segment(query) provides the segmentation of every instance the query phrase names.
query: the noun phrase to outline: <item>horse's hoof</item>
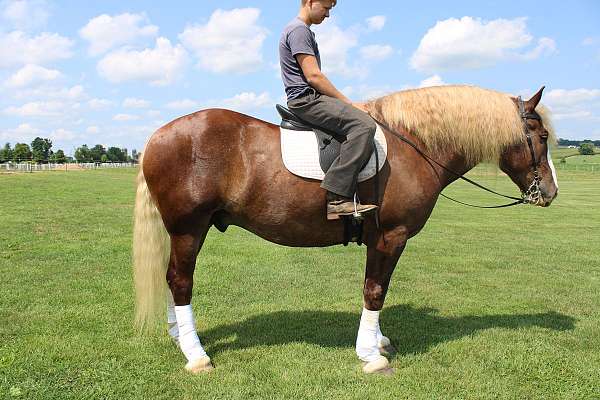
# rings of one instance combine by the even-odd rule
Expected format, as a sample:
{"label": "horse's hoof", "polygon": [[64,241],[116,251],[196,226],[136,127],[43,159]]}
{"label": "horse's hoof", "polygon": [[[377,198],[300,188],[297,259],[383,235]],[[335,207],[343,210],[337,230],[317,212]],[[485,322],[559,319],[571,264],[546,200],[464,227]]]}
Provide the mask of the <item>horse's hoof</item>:
{"label": "horse's hoof", "polygon": [[375,361],[368,362],[363,365],[363,370],[366,374],[379,373],[389,375],[393,373],[393,371],[390,367],[389,362],[384,356],[379,356]]}
{"label": "horse's hoof", "polygon": [[396,353],[396,350],[391,343],[391,342],[388,337],[382,336],[380,340],[379,341],[378,346],[379,350],[382,355],[391,355]]}
{"label": "horse's hoof", "polygon": [[185,367],[185,370],[193,374],[198,374],[206,372],[209,372],[214,369],[210,359],[207,355],[203,357],[193,361],[188,362]]}

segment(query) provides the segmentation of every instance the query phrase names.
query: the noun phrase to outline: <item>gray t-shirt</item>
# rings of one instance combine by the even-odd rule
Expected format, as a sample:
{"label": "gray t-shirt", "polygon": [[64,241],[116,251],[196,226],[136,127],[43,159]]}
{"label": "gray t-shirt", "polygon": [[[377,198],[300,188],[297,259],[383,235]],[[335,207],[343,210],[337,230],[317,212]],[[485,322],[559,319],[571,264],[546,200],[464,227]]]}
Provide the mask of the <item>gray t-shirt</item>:
{"label": "gray t-shirt", "polygon": [[281,73],[288,101],[299,97],[307,91],[311,87],[305,77],[295,56],[299,54],[305,54],[312,55],[316,57],[319,68],[321,68],[321,62],[320,55],[314,33],[310,29],[301,19],[295,17],[284,29],[279,42],[279,49]]}

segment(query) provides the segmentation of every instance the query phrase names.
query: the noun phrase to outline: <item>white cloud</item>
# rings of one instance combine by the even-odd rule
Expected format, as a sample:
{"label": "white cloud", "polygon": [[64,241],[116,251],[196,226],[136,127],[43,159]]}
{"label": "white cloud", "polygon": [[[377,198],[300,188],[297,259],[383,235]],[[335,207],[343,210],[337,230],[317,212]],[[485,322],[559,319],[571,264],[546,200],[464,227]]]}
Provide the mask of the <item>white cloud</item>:
{"label": "white cloud", "polygon": [[84,99],[87,96],[82,85],[76,85],[70,88],[66,87],[62,88],[53,86],[42,86],[34,88],[20,90],[15,93],[15,98],[31,100],[34,99],[50,99],[71,100],[71,101]]}
{"label": "white cloud", "polygon": [[157,36],[159,28],[154,25],[150,25],[147,17],[143,14],[135,14],[125,13],[114,16],[103,14],[91,19],[79,32],[80,36],[89,42],[89,47],[88,51],[90,55],[96,56],[106,52],[111,49],[121,45],[138,43]]}
{"label": "white cloud", "polygon": [[0,5],[0,15],[12,25],[15,29],[22,30],[27,30],[41,27],[45,25],[50,15],[48,8],[47,2],[43,0],[5,0]]}
{"label": "white cloud", "polygon": [[248,73],[258,69],[263,65],[262,45],[267,35],[267,30],[258,24],[258,19],[260,15],[260,10],[256,8],[244,8],[227,11],[219,9],[213,13],[206,24],[189,26],[179,35],[180,41],[198,57],[198,66],[209,71],[219,73]]}
{"label": "white cloud", "polygon": [[70,88],[66,88],[59,91],[59,95],[61,98],[65,98],[73,100],[78,99],[85,96],[84,88],[80,85],[77,85]]}
{"label": "white cloud", "polygon": [[128,108],[146,108],[150,106],[150,102],[146,100],[134,98],[126,98],[123,102],[123,107]]}
{"label": "white cloud", "polygon": [[549,55],[555,53],[557,50],[555,41],[553,39],[545,37],[541,37],[543,38],[538,39],[538,44],[535,48],[530,51],[520,55],[516,55],[516,58],[520,58],[524,60],[533,60],[545,55]]}
{"label": "white cloud", "polygon": [[360,49],[360,54],[362,58],[367,60],[374,61],[381,61],[389,57],[393,52],[392,46],[386,45],[381,45],[375,44],[377,45],[371,45],[365,46]]}
{"label": "white cloud", "polygon": [[27,123],[22,123],[16,128],[12,129],[8,129],[0,131],[0,140],[5,141],[13,142],[28,143],[37,136],[42,134],[44,132],[39,129],[34,127]]}
{"label": "white cloud", "polygon": [[556,113],[551,116],[554,120],[577,119],[587,119],[593,116],[592,112],[588,111],[575,111],[571,112],[561,113]]}
{"label": "white cloud", "polygon": [[587,37],[582,40],[582,45],[585,46],[592,46],[598,44],[600,44],[600,37]]}
{"label": "white cloud", "polygon": [[123,114],[118,114],[113,117],[113,120],[116,121],[121,121],[119,122],[128,121],[138,120],[141,118],[140,117],[136,115],[126,114],[125,114],[121,113]]}
{"label": "white cloud", "polygon": [[420,82],[419,87],[423,87],[438,86],[445,85],[445,83],[440,76],[436,74],[427,78]]}
{"label": "white cloud", "polygon": [[190,99],[183,99],[181,100],[177,100],[166,104],[166,107],[170,109],[195,109],[200,107],[200,103]]}
{"label": "white cloud", "polygon": [[90,126],[86,128],[86,133],[91,134],[96,134],[100,132],[100,131],[99,127],[95,126]]}
{"label": "white cloud", "polygon": [[166,107],[172,109],[191,111],[206,108],[224,108],[240,112],[250,112],[269,107],[273,107],[274,101],[268,92],[263,92],[259,94],[252,92],[242,92],[232,97],[223,99],[213,99],[201,103],[188,99],[181,100],[172,102],[167,104]]}
{"label": "white cloud", "polygon": [[581,88],[572,90],[564,89],[554,89],[543,95],[542,102],[548,106],[553,113],[553,118],[558,121],[561,120],[578,120],[591,119],[600,121],[600,89],[594,89]]}
{"label": "white cloud", "polygon": [[47,68],[32,64],[28,64],[9,77],[5,83],[6,86],[13,88],[20,88],[36,84],[42,82],[51,81],[60,77],[61,73],[57,70],[45,69]]}
{"label": "white cloud", "polygon": [[600,101],[600,89],[591,89],[581,88],[579,89],[570,90],[562,89],[555,89],[543,95],[544,102],[553,107],[565,107],[581,105],[589,102]]}
{"label": "white cloud", "polygon": [[343,87],[342,91],[345,95],[353,99],[358,99],[358,101],[363,101],[372,100],[384,96],[394,91],[388,86],[380,86],[362,85],[356,86],[358,87],[352,86]]}
{"label": "white cloud", "polygon": [[514,59],[521,60],[529,60],[557,51],[554,41],[549,38],[539,38],[537,47],[529,51],[525,49],[533,40],[532,35],[527,32],[526,18],[517,18],[512,20],[498,19],[491,21],[487,21],[466,16],[460,19],[451,18],[443,21],[438,21],[422,38],[418,48],[411,58],[411,66],[418,71],[427,72],[481,68],[493,65],[501,61]]}
{"label": "white cloud", "polygon": [[0,68],[19,66],[25,64],[42,64],[62,59],[70,58],[72,55],[71,48],[74,41],[55,33],[50,33],[44,32],[34,37],[30,37],[22,31],[14,31],[6,34],[0,32]]}
{"label": "white cloud", "polygon": [[94,98],[88,101],[88,105],[91,109],[95,110],[99,110],[108,108],[114,105],[114,102],[111,101],[107,99]]}
{"label": "white cloud", "polygon": [[315,28],[319,50],[321,54],[323,72],[326,74],[338,74],[348,78],[356,77],[363,78],[368,75],[368,70],[363,66],[356,63],[350,65],[348,61],[349,55],[349,51],[357,46],[359,34],[357,30],[352,28],[344,30],[337,26],[333,20],[326,24]]}
{"label": "white cloud", "polygon": [[187,54],[184,48],[180,45],[173,47],[168,39],[160,37],[156,41],[156,45],[154,49],[147,49],[139,51],[133,50],[123,49],[110,53],[100,60],[97,66],[98,73],[104,78],[113,83],[119,83],[127,81],[136,80],[149,81],[151,85],[158,86],[164,86],[176,80],[182,73],[187,63]]}
{"label": "white cloud", "polygon": [[29,102],[19,107],[13,106],[9,107],[4,110],[4,113],[8,115],[16,115],[22,117],[44,117],[59,116],[64,111],[65,105],[63,102],[57,101],[41,101],[37,102]]}
{"label": "white cloud", "polygon": [[392,47],[388,45],[368,45],[357,49],[361,34],[365,34],[365,28],[360,25],[353,26],[346,29],[343,29],[336,24],[335,19],[331,19],[328,23],[314,28],[316,34],[322,61],[322,69],[325,74],[341,75],[346,78],[357,78],[362,79],[366,78],[369,74],[372,64],[379,62],[391,56],[394,51]]}
{"label": "white cloud", "polygon": [[377,15],[379,16],[374,16],[366,19],[367,27],[368,31],[378,31],[382,30],[386,22],[386,17],[382,15]]}
{"label": "white cloud", "polygon": [[71,131],[62,128],[58,128],[51,132],[49,136],[52,141],[70,141],[75,139],[79,137],[80,136]]}
{"label": "white cloud", "polygon": [[273,106],[273,101],[267,91],[260,94],[257,94],[253,92],[243,92],[232,97],[221,101],[220,100],[219,105],[225,108],[231,109],[236,111],[247,112],[267,107]]}

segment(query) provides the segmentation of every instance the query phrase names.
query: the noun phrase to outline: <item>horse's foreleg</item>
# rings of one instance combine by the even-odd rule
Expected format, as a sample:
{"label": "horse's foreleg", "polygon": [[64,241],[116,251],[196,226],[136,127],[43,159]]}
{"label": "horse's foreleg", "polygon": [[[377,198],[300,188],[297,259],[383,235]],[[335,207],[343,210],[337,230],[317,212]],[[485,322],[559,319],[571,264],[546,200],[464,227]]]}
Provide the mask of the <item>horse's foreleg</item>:
{"label": "horse's foreleg", "polygon": [[178,338],[179,346],[188,361],[184,369],[194,373],[198,373],[212,369],[212,364],[201,343],[197,334],[191,302],[194,270],[198,251],[206,235],[207,228],[201,235],[195,234],[171,235],[171,251],[167,279],[173,300],[168,309],[169,325],[169,334]]}
{"label": "horse's foreleg", "polygon": [[177,324],[177,320],[175,312],[175,305],[172,293],[170,290],[167,294],[167,314],[168,332],[171,337],[175,343],[179,346],[179,330]]}
{"label": "horse's foreleg", "polygon": [[386,241],[380,238],[377,244],[369,246],[367,252],[367,262],[363,292],[364,302],[356,343],[356,352],[359,358],[366,363],[362,369],[368,373],[389,370],[389,362],[381,353],[388,353],[392,349],[389,339],[382,334],[379,324],[379,314],[385,299],[391,277],[397,262],[406,244],[406,237],[402,228],[385,235]]}

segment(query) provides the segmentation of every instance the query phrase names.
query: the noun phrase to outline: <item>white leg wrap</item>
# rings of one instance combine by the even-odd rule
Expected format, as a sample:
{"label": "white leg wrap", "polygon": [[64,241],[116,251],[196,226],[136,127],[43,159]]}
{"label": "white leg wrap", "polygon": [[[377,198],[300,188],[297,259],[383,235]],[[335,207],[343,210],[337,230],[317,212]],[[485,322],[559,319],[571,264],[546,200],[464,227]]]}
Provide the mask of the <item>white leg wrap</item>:
{"label": "white leg wrap", "polygon": [[179,338],[180,348],[189,362],[197,360],[207,355],[201,344],[196,331],[195,323],[191,304],[184,306],[174,306],[176,317],[179,334]]}
{"label": "white leg wrap", "polygon": [[356,352],[360,360],[367,362],[375,361],[381,357],[379,350],[378,343],[380,338],[379,335],[383,336],[379,328],[379,311],[370,311],[363,307],[356,343]]}
{"label": "white leg wrap", "polygon": [[175,312],[175,306],[174,302],[173,297],[170,291],[167,294],[167,311],[168,333],[177,343],[179,338],[179,332],[177,324],[177,318]]}
{"label": "white leg wrap", "polygon": [[378,322],[377,327],[376,333],[377,339],[378,344],[384,336],[381,331],[379,324]]}

